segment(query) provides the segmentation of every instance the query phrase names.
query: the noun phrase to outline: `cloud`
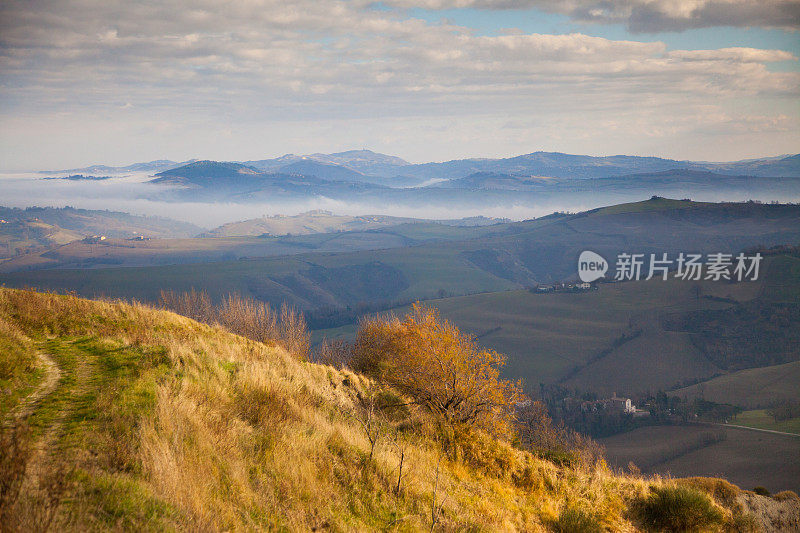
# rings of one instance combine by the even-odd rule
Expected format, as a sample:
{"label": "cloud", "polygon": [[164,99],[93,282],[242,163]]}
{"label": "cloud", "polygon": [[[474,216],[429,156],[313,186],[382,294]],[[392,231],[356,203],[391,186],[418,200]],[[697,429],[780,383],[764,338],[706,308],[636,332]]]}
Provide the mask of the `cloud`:
{"label": "cloud", "polygon": [[390,0],[390,4],[405,7],[422,7],[430,9],[464,8],[501,9],[537,8],[546,11],[564,14],[579,22],[604,23],[623,23],[633,32],[659,32],[723,26],[776,28],[796,30],[800,27],[800,3],[796,0],[603,0],[567,0],[561,1],[533,0]]}
{"label": "cloud", "polygon": [[[80,166],[106,154],[133,153],[145,146],[153,157],[208,157],[227,149],[221,159],[256,158],[258,149],[300,151],[303,146],[287,146],[289,142],[314,144],[309,152],[337,142],[361,146],[406,147],[408,155],[431,158],[434,148],[445,158],[452,147],[498,146],[502,125],[513,119],[534,117],[551,130],[528,130],[527,137],[509,139],[509,148],[559,138],[563,140],[584,136],[610,123],[620,132],[638,130],[637,115],[664,124],[682,118],[692,121],[698,108],[711,105],[719,112],[748,98],[773,104],[775,110],[753,110],[753,116],[788,116],[794,121],[800,74],[768,70],[767,63],[796,59],[789,51],[748,48],[668,51],[665,43],[607,39],[578,33],[561,35],[515,33],[497,36],[478,35],[469,28],[414,19],[401,10],[372,10],[370,1],[263,0],[237,1],[151,2],[68,0],[57,2],[6,0],[0,4],[0,117],[7,126],[0,134],[0,160],[11,160],[27,151],[26,159],[41,167],[43,158],[72,153],[93,159],[67,162],[57,166]],[[673,17],[688,16],[711,5],[695,1],[696,10],[677,9],[687,3],[653,1],[646,4]],[[632,14],[640,2],[632,1],[593,16],[622,17],[626,8]],[[590,2],[547,3],[572,12],[596,10]],[[512,4],[485,2],[478,7],[508,7]],[[162,152],[183,145],[179,154]],[[37,140],[49,148],[37,153]]]}

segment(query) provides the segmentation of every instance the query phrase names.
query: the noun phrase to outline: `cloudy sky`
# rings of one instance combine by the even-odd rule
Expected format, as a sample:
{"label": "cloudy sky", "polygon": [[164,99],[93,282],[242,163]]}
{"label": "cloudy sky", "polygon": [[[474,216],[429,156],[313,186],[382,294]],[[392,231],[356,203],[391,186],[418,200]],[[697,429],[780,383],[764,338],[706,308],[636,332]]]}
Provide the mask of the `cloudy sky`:
{"label": "cloudy sky", "polygon": [[0,4],[0,170],[68,168],[93,163],[124,164],[155,159],[261,159],[285,154],[369,148],[417,162],[475,156],[498,157],[543,150],[599,155],[630,154],[720,161],[800,152],[800,0],[565,0],[389,0],[385,2],[308,0],[211,0],[166,2],[119,0],[3,0]]}

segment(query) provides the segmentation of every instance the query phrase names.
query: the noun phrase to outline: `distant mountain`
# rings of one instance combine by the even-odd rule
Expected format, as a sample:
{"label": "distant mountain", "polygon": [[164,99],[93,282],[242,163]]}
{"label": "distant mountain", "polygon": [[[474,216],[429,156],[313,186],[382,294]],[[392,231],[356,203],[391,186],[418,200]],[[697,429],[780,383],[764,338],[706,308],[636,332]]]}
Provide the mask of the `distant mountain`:
{"label": "distant mountain", "polygon": [[156,173],[156,179],[151,180],[152,183],[161,183],[188,186],[196,186],[215,185],[223,183],[248,182],[255,176],[263,176],[263,172],[252,167],[236,163],[211,161],[206,160],[195,162],[176,168]]}
{"label": "distant mountain", "polygon": [[409,165],[406,161],[398,157],[378,153],[367,150],[353,150],[330,154],[317,153],[308,155],[287,154],[278,158],[250,161],[245,161],[244,164],[264,171],[282,173],[300,173],[314,176],[328,180],[365,182],[403,187],[416,185],[425,180],[411,177],[396,179],[398,173],[397,169]]}
{"label": "distant mountain", "polygon": [[715,172],[763,177],[768,176],[773,176],[796,177],[800,176],[800,154],[783,157],[743,161],[730,163],[711,163],[703,164],[707,169]]}
{"label": "distant mountain", "polygon": [[349,181],[328,180],[316,176],[297,173],[279,173],[272,171],[263,171],[251,166],[238,163],[209,161],[200,161],[159,173],[149,183],[157,185],[169,185],[174,187],[170,192],[159,191],[159,197],[173,200],[253,202],[271,200],[278,198],[304,198],[319,196],[351,199],[366,192],[376,192],[387,188],[378,185]]}
{"label": "distant mountain", "polygon": [[[432,179],[453,180],[464,178],[477,173],[493,173],[527,177],[533,176],[572,179],[604,178],[629,174],[660,172],[679,169],[686,170],[711,171],[716,173],[765,177],[800,177],[800,154],[729,162],[701,162],[648,157],[619,155],[599,157],[540,151],[508,158],[474,158],[417,164],[411,164],[398,157],[365,150],[352,150],[329,154],[316,153],[307,155],[287,154],[277,158],[245,161],[236,163],[268,173],[301,174],[312,175],[321,179],[339,181],[358,181],[400,187],[415,186]],[[198,161],[193,159],[182,163],[166,160],[159,160],[120,167],[97,165],[76,169],[44,172],[49,174],[60,173],[87,174],[115,174],[127,172],[161,172],[185,166]]]}
{"label": "distant mountain", "polygon": [[[250,203],[288,199],[299,201],[322,197],[348,202],[357,202],[379,207],[387,205],[404,206],[453,207],[473,209],[484,209],[489,206],[533,205],[545,202],[588,206],[637,200],[654,195],[705,200],[724,200],[740,201],[750,199],[792,201],[800,201],[800,179],[793,177],[782,178],[724,175],[704,169],[678,169],[594,178],[576,179],[484,171],[472,173],[462,178],[442,181],[426,187],[398,188],[373,183],[347,180],[324,179],[309,172],[327,168],[327,164],[311,161],[284,165],[299,171],[304,170],[310,173],[262,171],[252,166],[235,163],[201,161],[157,174],[151,184],[172,186],[170,190],[159,189],[153,194],[161,200],[246,202]],[[336,176],[350,177],[355,171],[334,167]]]}
{"label": "distant mountain", "polygon": [[317,177],[328,180],[337,181],[352,181],[357,182],[366,181],[366,176],[362,173],[347,167],[335,164],[325,163],[309,159],[302,159],[279,168],[278,172],[290,174],[298,174]]}
{"label": "distant mountain", "polygon": [[660,172],[675,170],[694,170],[741,175],[787,177],[800,177],[800,156],[791,156],[779,159],[768,159],[728,163],[703,163],[665,159],[654,157],[620,156],[599,157],[575,155],[551,152],[537,152],[504,159],[472,159],[456,160],[440,163],[427,163],[399,168],[400,174],[428,178],[460,179],[477,173],[500,173],[515,176],[537,176],[576,179],[602,178],[633,174]]}
{"label": "distant mountain", "polygon": [[95,165],[86,167],[54,171],[43,171],[44,174],[69,173],[76,174],[117,174],[129,172],[153,172],[166,170],[188,164],[197,160],[191,160],[183,162],[177,162],[169,160],[157,160],[149,162],[137,163],[126,166],[116,167],[104,165]]}

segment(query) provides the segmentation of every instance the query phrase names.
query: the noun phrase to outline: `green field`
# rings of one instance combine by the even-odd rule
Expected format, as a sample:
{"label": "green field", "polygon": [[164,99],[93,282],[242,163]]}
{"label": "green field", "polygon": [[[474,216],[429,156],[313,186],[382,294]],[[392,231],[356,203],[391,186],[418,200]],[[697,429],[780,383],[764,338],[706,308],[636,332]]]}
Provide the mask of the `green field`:
{"label": "green field", "polygon": [[767,410],[760,409],[756,410],[745,411],[735,416],[730,422],[730,424],[738,425],[756,428],[796,434],[800,437],[800,418],[795,418],[782,421],[776,421],[773,417],[768,414]]}

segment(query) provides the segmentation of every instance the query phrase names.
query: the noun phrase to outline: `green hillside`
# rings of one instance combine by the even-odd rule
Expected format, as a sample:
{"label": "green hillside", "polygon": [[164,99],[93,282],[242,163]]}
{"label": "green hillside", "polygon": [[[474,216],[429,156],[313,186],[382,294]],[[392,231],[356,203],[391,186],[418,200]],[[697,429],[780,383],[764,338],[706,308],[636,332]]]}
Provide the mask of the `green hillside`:
{"label": "green hillside", "polygon": [[759,518],[744,511],[769,504],[795,514],[796,495],[778,501],[747,494],[721,480],[676,481],[624,476],[610,472],[603,461],[592,465],[559,466],[477,432],[458,437],[459,448],[446,448],[432,417],[419,409],[387,417],[373,454],[361,423],[360,402],[371,382],[363,376],[297,360],[279,347],[260,344],[170,313],[135,305],[93,302],[70,297],[0,289],[0,377],[3,381],[3,478],[17,491],[4,492],[2,525],[27,530],[36,526],[62,531],[119,530],[235,530],[434,531],[562,531],[569,527],[635,531],[658,510],[658,494],[690,495],[699,507],[680,507],[682,513],[698,513],[709,527],[757,526]]}

